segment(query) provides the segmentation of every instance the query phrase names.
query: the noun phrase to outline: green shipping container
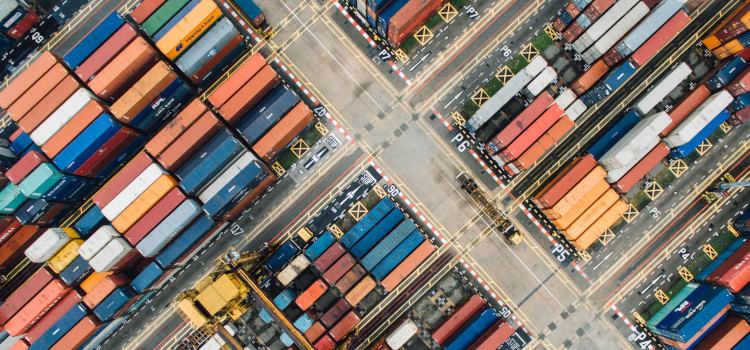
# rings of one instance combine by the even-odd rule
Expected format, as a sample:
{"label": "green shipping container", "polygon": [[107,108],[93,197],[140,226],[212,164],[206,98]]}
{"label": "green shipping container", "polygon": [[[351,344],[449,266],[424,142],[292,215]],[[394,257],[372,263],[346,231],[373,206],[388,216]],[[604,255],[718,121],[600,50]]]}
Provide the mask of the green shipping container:
{"label": "green shipping container", "polygon": [[49,163],[42,163],[19,184],[20,191],[26,196],[32,198],[38,198],[58,182],[63,176],[58,169]]}
{"label": "green shipping container", "polygon": [[150,38],[156,33],[184,7],[190,0],[170,0],[165,3],[146,20],[141,26]]}
{"label": "green shipping container", "polygon": [[11,214],[28,198],[22,194],[18,187],[14,183],[8,182],[4,188],[0,192],[0,213],[7,214]]}

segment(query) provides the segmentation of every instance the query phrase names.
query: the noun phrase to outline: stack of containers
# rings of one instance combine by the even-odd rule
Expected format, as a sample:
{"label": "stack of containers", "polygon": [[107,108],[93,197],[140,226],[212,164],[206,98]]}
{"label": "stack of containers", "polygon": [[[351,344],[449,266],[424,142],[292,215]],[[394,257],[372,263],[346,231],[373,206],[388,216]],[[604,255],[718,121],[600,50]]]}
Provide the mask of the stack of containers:
{"label": "stack of containers", "polygon": [[39,236],[46,230],[34,225],[22,225],[18,220],[11,216],[7,216],[0,221],[0,268],[6,271],[10,271],[23,259],[25,250],[36,241]]}
{"label": "stack of containers", "polygon": [[635,64],[630,61],[626,61],[616,68],[613,69],[599,80],[595,85],[580,96],[580,100],[589,108],[622,86],[635,72],[637,68]]}
{"label": "stack of containers", "polygon": [[725,109],[733,100],[732,95],[725,90],[722,90],[710,96],[693,111],[669,133],[663,139],[664,143],[672,149],[671,154],[673,158],[683,158],[692,152],[700,143],[714,132],[725,121],[729,118],[729,114]]}
{"label": "stack of containers", "polygon": [[661,101],[684,80],[692,73],[692,70],[684,61],[676,67],[664,75],[656,82],[651,90],[635,101],[634,109],[642,115],[646,115]]}
{"label": "stack of containers", "polygon": [[586,49],[592,45],[597,41],[605,34],[638,3],[641,1],[636,0],[625,0],[623,1],[618,1],[600,17],[583,33],[572,43],[573,49],[580,54],[584,53]]}
{"label": "stack of containers", "polygon": [[567,43],[572,43],[593,23],[615,3],[615,0],[594,0],[582,10],[582,12],[574,22],[567,27],[562,35]]}
{"label": "stack of containers", "polygon": [[21,38],[32,26],[40,20],[40,17],[36,14],[34,10],[14,0],[2,0],[0,3],[0,18],[2,18],[0,29],[2,33],[2,38],[0,42],[7,43],[6,47],[13,41],[9,39],[17,40]]}
{"label": "stack of containers", "polygon": [[[724,21],[719,25],[702,41],[708,50],[714,50],[738,37],[741,34],[747,32],[750,27],[750,4],[746,4],[739,8]],[[721,50],[718,54],[722,54]]]}
{"label": "stack of containers", "polygon": [[[569,3],[559,12],[558,17],[552,23],[552,27],[559,32],[563,32],[578,16],[585,8],[579,8],[574,1]],[[592,0],[587,0],[583,1],[579,1],[581,5],[585,6],[589,4]]]}
{"label": "stack of containers", "polygon": [[[581,54],[584,60],[587,64],[591,64],[606,53],[642,19],[649,13],[650,9],[644,2],[638,2],[615,24],[605,33],[585,52]],[[678,3],[681,7],[681,3],[677,0],[668,0],[662,4]],[[667,8],[667,6],[662,6],[662,8]]]}
{"label": "stack of containers", "polygon": [[[527,149],[553,125],[564,116],[564,110],[556,104],[553,104],[542,113],[531,123],[524,129],[505,147],[495,154],[493,157],[501,166],[516,159]],[[507,127],[513,129],[519,127],[514,123]]]}

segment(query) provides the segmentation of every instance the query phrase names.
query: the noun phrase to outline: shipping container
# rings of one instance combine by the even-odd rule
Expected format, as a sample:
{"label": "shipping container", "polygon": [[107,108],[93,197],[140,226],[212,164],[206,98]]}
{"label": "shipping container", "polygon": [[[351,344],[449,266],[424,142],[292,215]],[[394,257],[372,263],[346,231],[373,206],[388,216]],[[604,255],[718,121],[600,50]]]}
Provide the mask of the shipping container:
{"label": "shipping container", "polygon": [[153,184],[164,175],[169,176],[166,171],[157,164],[153,163],[145,169],[134,179],[119,193],[114,198],[111,202],[102,208],[102,214],[111,221],[115,219],[119,215],[143,193]]}
{"label": "shipping container", "polygon": [[728,84],[740,74],[746,66],[747,62],[745,58],[740,55],[733,58],[718,68],[715,73],[706,80],[706,86],[712,91],[719,90]]}
{"label": "shipping container", "polygon": [[90,266],[87,260],[80,256],[79,256],[69,264],[60,274],[60,278],[68,285],[74,287],[76,287],[95,271]]}
{"label": "shipping container", "polygon": [[587,193],[594,189],[600,181],[604,179],[606,173],[601,166],[596,166],[577,183],[559,200],[552,206],[541,211],[549,218],[552,219],[557,219],[567,214],[571,209],[575,207],[579,200]]}
{"label": "shipping container", "polygon": [[232,3],[236,5],[239,9],[241,13],[245,16],[254,27],[261,30],[266,19],[264,13],[258,7],[253,0],[233,0]]}
{"label": "shipping container", "polygon": [[[376,18],[369,16],[368,21],[370,25],[372,30],[378,34],[382,38],[388,38],[389,24],[391,20],[408,2],[408,0],[393,0],[385,9],[381,9],[381,11]],[[366,0],[365,3],[363,6],[366,6]],[[363,17],[367,15],[362,14]]]}
{"label": "shipping container", "polygon": [[603,194],[584,211],[568,227],[562,228],[562,233],[570,240],[575,240],[612,206],[620,198],[614,190],[610,189]]}
{"label": "shipping container", "polygon": [[410,220],[405,220],[392,231],[369,252],[362,260],[362,264],[369,272],[388,254],[394,249],[413,231],[419,231],[414,223]]}
{"label": "shipping container", "polygon": [[102,326],[101,322],[93,316],[90,315],[85,317],[66,333],[61,339],[56,342],[54,346],[49,349],[53,350],[58,350],[77,349]]}
{"label": "shipping container", "polygon": [[332,265],[344,254],[345,250],[343,246],[339,242],[334,242],[319,258],[314,261],[314,266],[322,273],[328,270],[328,268]]}
{"label": "shipping container", "polygon": [[727,84],[726,87],[727,91],[735,97],[745,94],[749,90],[745,87],[750,85],[750,68],[746,68]]}
{"label": "shipping container", "polygon": [[[358,262],[350,254],[346,253],[323,274],[322,277],[328,284],[333,285]],[[301,257],[307,260],[304,255],[301,255],[297,258]],[[294,264],[290,264],[287,268],[291,267]]]}
{"label": "shipping container", "polygon": [[104,109],[103,105],[99,101],[91,100],[77,113],[48,140],[41,147],[44,152],[50,157],[54,158],[76,137],[83,132],[85,128],[89,126],[97,117],[103,113]]}
{"label": "shipping container", "polygon": [[32,262],[41,263],[48,260],[68,243],[72,239],[79,238],[78,234],[71,228],[49,228],[28,248],[25,250],[25,254]]}
{"label": "shipping container", "polygon": [[391,291],[396,287],[428,257],[436,249],[430,242],[425,241],[416,249],[389,274],[380,282],[386,291]]}
{"label": "shipping container", "polygon": [[280,85],[273,89],[247,113],[235,125],[248,144],[254,144],[267,132],[286,114],[299,102],[299,98],[293,90],[287,88],[286,86]]}
{"label": "shipping container", "polygon": [[77,239],[73,239],[66,244],[62,249],[46,262],[52,271],[59,274],[71,263],[79,256],[77,251],[83,242],[83,240]]}
{"label": "shipping container", "polygon": [[609,67],[601,60],[600,60],[595,63],[582,75],[571,85],[571,89],[579,95],[581,95],[592,87],[609,71]]}
{"label": "shipping container", "polygon": [[622,18],[638,3],[641,3],[637,0],[625,0],[623,1],[618,1],[607,11],[600,17],[582,34],[578,38],[573,44],[573,49],[580,54],[584,52],[588,47],[592,45],[605,35]]}
{"label": "shipping container", "polygon": [[[187,1],[178,1],[177,4],[182,5],[177,12],[170,16],[172,18],[165,18],[167,21],[163,24],[159,30],[152,34],[149,34],[153,42],[157,42],[179,22],[191,11],[200,3],[200,0],[189,0]],[[176,3],[170,4],[164,4],[167,5],[172,5]]]}
{"label": "shipping container", "polygon": [[116,101],[111,105],[110,110],[115,118],[124,123],[137,126],[142,122],[144,117],[141,112],[148,106],[169,86],[178,78],[177,76],[165,62],[159,61]]}
{"label": "shipping container", "polygon": [[313,320],[309,315],[305,313],[294,321],[293,325],[296,328],[301,332],[305,332],[311,327],[312,327],[314,321]]}
{"label": "shipping container", "polygon": [[596,161],[590,154],[577,159],[572,163],[568,167],[545,186],[532,200],[540,209],[549,208],[555,204],[576,184],[596,166]]}
{"label": "shipping container", "polygon": [[71,96],[77,91],[79,91],[80,85],[73,76],[66,76],[45,96],[40,99],[36,106],[26,113],[18,123],[21,128],[34,140],[37,145],[43,145],[46,139],[41,139],[33,134],[38,134],[38,129],[43,122],[47,119],[60,107],[68,101]]}
{"label": "shipping container", "polygon": [[53,279],[32,298],[28,300],[25,306],[18,311],[8,322],[3,325],[5,331],[10,335],[15,337],[25,333],[60,301],[67,295],[71,288],[58,279]]}
{"label": "shipping container", "polygon": [[153,257],[163,248],[186,227],[200,214],[200,207],[198,203],[191,199],[187,199],[181,204],[160,223],[143,238],[135,247],[145,257]]}
{"label": "shipping container", "polygon": [[662,143],[660,143],[655,147],[621,178],[616,182],[612,184],[614,189],[619,193],[625,194],[641,179],[669,154],[669,148]]}
{"label": "shipping container", "polygon": [[325,334],[314,344],[314,348],[317,350],[331,350],[335,345],[335,341],[327,334]]}
{"label": "shipping container", "polygon": [[165,270],[155,261],[153,261],[133,279],[130,285],[137,294],[141,294],[145,292],[150,291],[157,283],[160,278],[169,272]]}
{"label": "shipping container", "polygon": [[138,24],[142,24],[165,3],[165,0],[144,0],[135,7],[129,14],[133,21]]}
{"label": "shipping container", "polygon": [[132,299],[136,296],[130,288],[126,286],[123,286],[116,289],[100,303],[97,307],[93,309],[93,314],[104,322],[109,321]]}
{"label": "shipping container", "polygon": [[311,110],[303,103],[299,103],[288,113],[272,128],[252,146],[254,152],[270,164],[285,147],[313,121],[313,115]]}
{"label": "shipping container", "polygon": [[217,232],[220,225],[217,226],[213,220],[206,216],[201,215],[189,226],[171,243],[166,247],[157,255],[156,260],[164,269],[173,267],[182,260],[184,256],[192,251],[195,252],[201,248],[201,242],[210,235],[211,232]]}
{"label": "shipping container", "polygon": [[733,98],[726,90],[723,90],[709,97],[702,103],[691,113],[673,130],[663,140],[668,147],[673,148],[683,145],[694,137],[717,115],[732,102]]}
{"label": "shipping container", "polygon": [[0,247],[0,268],[11,269],[24,255],[24,251],[40,237],[45,229],[34,226],[27,225],[23,226]]}
{"label": "shipping container", "polygon": [[322,279],[318,279],[299,296],[295,299],[295,303],[302,311],[306,310],[321,296],[328,290],[328,286]]}
{"label": "shipping container", "polygon": [[[654,331],[655,327],[680,304],[694,291],[701,286],[700,284],[691,282],[684,287],[672,298],[655,314],[647,321],[646,325],[650,330]],[[708,286],[705,286],[701,288],[708,288]]]}
{"label": "shipping container", "polygon": [[521,132],[527,128],[551,105],[556,102],[548,92],[544,92],[539,96],[521,113],[517,116],[499,133],[490,141],[487,144],[494,154],[499,151],[511,143]]}
{"label": "shipping container", "polygon": [[40,96],[45,96],[51,92],[68,74],[68,72],[63,65],[58,63],[37,80],[26,92],[18,97],[6,110],[8,114],[14,121],[18,122],[31,110],[36,106],[41,99]]}
{"label": "shipping container", "polygon": [[326,327],[324,326],[319,321],[314,323],[313,324],[313,325],[304,332],[304,334],[307,339],[310,343],[314,343],[318,338],[326,332]]}
{"label": "shipping container", "polygon": [[34,342],[29,349],[49,349],[56,343],[71,329],[86,316],[89,310],[82,303],[78,303],[66,313],[35,342]]}
{"label": "shipping container", "polygon": [[287,261],[299,251],[299,249],[295,243],[291,239],[281,246],[268,258],[264,264],[264,266],[270,273],[274,273],[278,271]]}
{"label": "shipping container", "polygon": [[702,42],[710,51],[720,45],[729,41],[748,30],[750,24],[750,20],[748,17],[748,12],[750,12],[750,6],[744,5],[736,10],[726,19],[707,37]]}
{"label": "shipping container", "polygon": [[121,260],[125,261],[129,256],[132,256],[133,247],[128,244],[127,241],[122,238],[117,238],[112,240],[98,253],[89,261],[92,268],[98,272],[107,272],[114,269],[121,264]]}
{"label": "shipping container", "polygon": [[496,322],[501,318],[490,306],[486,306],[476,314],[459,329],[445,344],[444,348],[447,350],[451,350],[466,349]]}
{"label": "shipping container", "polygon": [[741,237],[733,242],[706,267],[697,275],[695,277],[696,280],[701,282],[706,281],[708,277],[728,259],[736,251],[747,241],[747,238]]}
{"label": "shipping container", "polygon": [[125,164],[125,161],[133,156],[142,146],[146,139],[146,135],[140,134],[129,128],[122,127],[92,155],[82,164],[75,170],[74,174],[87,177],[92,177],[101,180],[109,178],[120,167]]}
{"label": "shipping container", "polygon": [[383,199],[348,231],[341,238],[341,242],[348,248],[352,247],[389,212],[395,208],[395,203],[389,198],[387,197]]}
{"label": "shipping container", "polygon": [[266,65],[246,83],[240,88],[236,92],[230,99],[219,108],[220,115],[230,124],[234,124],[254,106],[265,95],[278,83],[280,79],[278,75],[271,66]]}
{"label": "shipping container", "polygon": [[505,164],[517,158],[527,149],[543,134],[556,122],[563,116],[564,111],[558,105],[553,105],[545,112],[525,130],[511,143],[501,152],[496,154]]}
{"label": "shipping container", "polygon": [[393,209],[376,224],[373,228],[366,232],[364,236],[351,248],[352,253],[359,259],[362,259],[371,249],[403,221],[406,215],[399,209]]}
{"label": "shipping container", "polygon": [[0,108],[6,110],[54,66],[58,63],[59,59],[55,55],[48,51],[43,51],[27,68],[23,70],[4,88],[0,92]]}
{"label": "shipping container", "polygon": [[221,122],[214,116],[212,112],[206,112],[168,147],[156,158],[168,171],[174,171],[181,167],[186,161],[212,138],[221,128]]}
{"label": "shipping container", "polygon": [[683,303],[689,300],[691,303],[685,307],[676,309],[662,321],[656,328],[658,334],[678,341],[685,342],[689,340],[711,319],[721,310],[727,306],[732,299],[731,294],[725,289],[718,287],[711,287],[707,289],[696,289]]}
{"label": "shipping container", "polygon": [[199,198],[204,204],[203,210],[211,217],[222,217],[234,204],[240,200],[239,196],[251,190],[267,176],[263,166],[258,162],[254,154],[248,151],[239,157],[231,164],[225,167],[223,171],[215,177],[213,181],[199,194]]}
{"label": "shipping container", "polygon": [[312,263],[306,256],[301,254],[296,257],[283,269],[277,274],[277,278],[282,285],[287,286],[303,271]]}
{"label": "shipping container", "polygon": [[216,176],[227,166],[243,154],[245,149],[241,142],[232,136],[225,128],[207,143],[194,155],[176,171],[177,178],[180,178],[180,185],[189,195],[196,195],[208,186],[210,180]]}
{"label": "shipping container", "polygon": [[728,316],[725,320],[720,323],[714,330],[707,334],[707,336],[698,343],[695,349],[728,349],[738,344],[750,331],[750,326],[744,319],[733,316]]}
{"label": "shipping container", "polygon": [[32,150],[24,155],[11,167],[5,172],[4,176],[12,183],[18,185],[24,179],[39,165],[43,163],[48,163],[49,159],[45,155],[38,151]]}
{"label": "shipping container", "polygon": [[17,186],[11,183],[7,183],[0,193],[0,211],[4,214],[11,214],[15,212],[24,202],[27,198],[27,196],[23,194]]}
{"label": "shipping container", "polygon": [[643,44],[660,28],[664,25],[682,8],[683,2],[679,0],[669,0],[662,2],[636,27],[617,45],[616,50],[624,56],[628,56],[637,50]]}
{"label": "shipping container", "polygon": [[382,260],[372,271],[373,276],[379,281],[386,277],[396,266],[396,265],[402,261],[422,243],[425,239],[419,230],[415,230],[410,233],[408,237],[403,241]]}
{"label": "shipping container", "polygon": [[214,54],[226,45],[235,37],[239,35],[229,18],[224,17],[216,24],[183,55],[180,59],[175,62],[178,68],[189,77],[196,73],[201,67],[203,67],[212,56]]}
{"label": "shipping container", "polygon": [[214,107],[219,108],[223,106],[233,96],[263,68],[268,64],[260,53],[257,53],[253,55],[238,68],[230,74],[228,78],[222,83],[209,95],[208,100]]}
{"label": "shipping container", "polygon": [[362,280],[357,283],[345,296],[345,298],[349,304],[355,306],[371,292],[375,287],[377,282],[373,278],[369,276],[365,276]]}
{"label": "shipping container", "polygon": [[676,107],[670,111],[669,115],[672,121],[662,132],[663,135],[668,135],[673,130],[692,112],[710,96],[710,92],[705,85],[700,85],[691,92],[680,99],[675,105]]}
{"label": "shipping container", "polygon": [[390,334],[386,338],[386,343],[390,349],[399,349],[403,346],[415,335],[416,335],[419,329],[417,325],[411,319],[407,318]]}
{"label": "shipping container", "polygon": [[[394,48],[398,47],[413,34],[432,16],[442,7],[444,1],[438,0],[415,0],[407,3],[394,15],[390,19],[388,23],[387,36],[389,44]],[[377,24],[380,26],[380,17]]]}
{"label": "shipping container", "polygon": [[20,310],[27,304],[27,302],[48,285],[55,277],[54,273],[45,267],[42,267],[36,272],[22,285],[0,305],[0,324],[4,324],[9,320]]}
{"label": "shipping container", "polygon": [[168,1],[163,1],[158,5],[154,6],[149,3],[142,11],[145,11],[153,6],[154,8],[148,16],[142,16],[137,12],[142,5],[149,2],[145,1],[130,13],[132,17],[134,14],[139,18],[135,21],[141,24],[141,29],[149,36],[153,36],[189,2],[189,0],[170,0]]}
{"label": "shipping container", "polygon": [[681,10],[666,23],[632,54],[631,59],[633,62],[639,66],[643,65],[657,52],[663,47],[678,33],[679,33],[690,20],[690,16],[686,12]]}
{"label": "shipping container", "polygon": [[165,150],[206,112],[207,106],[198,99],[194,99],[178,114],[155,135],[149,141],[145,146],[147,152],[154,157],[157,157]]}
{"label": "shipping container", "polygon": [[59,302],[39,321],[24,335],[24,339],[30,343],[34,343],[38,339],[60,319],[66,313],[77,304],[81,302],[83,297],[79,291],[75,290],[72,290]]}
{"label": "shipping container", "polygon": [[339,280],[335,286],[339,291],[343,294],[347,293],[361,278],[367,274],[367,271],[360,265],[358,264],[353,267]]}
{"label": "shipping container", "polygon": [[244,40],[241,34],[236,34],[229,42],[217,51],[210,51],[208,54],[209,57],[205,64],[189,77],[191,80],[201,87],[206,86],[211,83],[222,74],[231,67],[234,62],[246,51],[249,45]]}
{"label": "shipping container", "polygon": [[619,200],[601,216],[575,240],[571,242],[575,248],[581,251],[588,249],[604,232],[625,214],[629,207],[624,201]]}
{"label": "shipping container", "polygon": [[99,47],[123,25],[125,24],[124,19],[118,13],[114,12],[103,20],[63,57],[63,61],[67,64],[70,69],[74,70]]}
{"label": "shipping container", "polygon": [[454,310],[450,317],[444,320],[432,333],[432,337],[439,345],[443,345],[452,336],[478,312],[485,306],[485,302],[479,294],[475,294],[467,299],[458,307]]}
{"label": "shipping container", "polygon": [[107,183],[92,197],[92,200],[100,209],[105,207],[140,175],[145,170],[151,165],[153,164],[153,160],[145,152],[141,152],[135,157],[125,166]]}
{"label": "shipping container", "polygon": [[88,83],[89,88],[98,96],[103,99],[109,101],[114,101],[118,98],[149,70],[157,62],[155,50],[142,38],[136,37],[132,42],[125,47],[120,53],[101,69],[99,73],[92,79]]}
{"label": "shipping container", "polygon": [[194,41],[198,39],[217,21],[222,17],[222,12],[214,2],[210,0],[203,0],[159,40],[156,42],[156,46],[169,60],[174,60],[189,48]]}
{"label": "shipping container", "polygon": [[333,340],[337,342],[340,340],[360,322],[360,316],[359,312],[355,310],[351,310],[350,312],[340,319],[336,325],[330,329],[328,333]]}
{"label": "shipping container", "polygon": [[274,304],[281,310],[285,309],[289,304],[296,299],[296,295],[291,290],[287,288],[277,295],[273,300]]}
{"label": "shipping container", "polygon": [[114,274],[112,275],[106,276],[89,292],[83,297],[83,302],[88,308],[94,309],[112,293],[116,288],[130,284],[130,279],[126,276],[122,274]]}
{"label": "shipping container", "polygon": [[730,115],[725,109],[715,117],[688,142],[671,150],[671,157],[678,159],[686,157],[694,150],[707,138],[715,131],[729,118]]}
{"label": "shipping container", "polygon": [[500,347],[513,335],[515,331],[509,323],[503,319],[500,319],[487,330],[473,343],[469,346],[468,350],[492,349],[496,349]]}
{"label": "shipping container", "polygon": [[[684,80],[692,73],[692,69],[684,62],[683,62],[660,78],[648,92],[636,101],[634,109],[642,115],[646,115],[661,101]],[[674,0],[673,1],[678,2],[678,0]]]}
{"label": "shipping container", "polygon": [[[598,160],[600,165],[609,172],[618,169],[630,168],[655,146],[659,143],[659,134],[672,122],[666,112],[661,112],[642,120],[637,124],[620,139]],[[625,173],[613,180],[615,181]],[[609,177],[614,177],[611,173]]]}
{"label": "shipping container", "polygon": [[146,214],[163,198],[178,185],[177,181],[169,175],[162,175],[150,186],[142,193],[124,210],[112,221],[112,225],[121,233],[125,233],[139,220]]}

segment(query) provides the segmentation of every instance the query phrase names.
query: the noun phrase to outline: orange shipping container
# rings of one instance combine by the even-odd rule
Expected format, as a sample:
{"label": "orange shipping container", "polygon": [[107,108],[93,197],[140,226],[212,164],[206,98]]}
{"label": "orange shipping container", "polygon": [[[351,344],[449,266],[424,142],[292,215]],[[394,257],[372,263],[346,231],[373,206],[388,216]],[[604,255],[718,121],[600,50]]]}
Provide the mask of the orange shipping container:
{"label": "orange shipping container", "polygon": [[563,115],[560,120],[559,120],[548,130],[546,134],[550,136],[555,142],[559,141],[565,134],[575,126],[575,124],[567,115]]}
{"label": "orange shipping container", "polygon": [[577,218],[568,228],[561,232],[570,240],[575,240],[602,215],[619,199],[619,195],[614,190],[609,189]]}
{"label": "orange shipping container", "polygon": [[177,75],[164,61],[159,61],[139,80],[118,99],[110,108],[113,116],[123,123],[130,123],[134,117],[150,104],[170,83],[177,79]]}
{"label": "orange shipping container", "polygon": [[208,111],[191,126],[157,157],[158,162],[166,169],[170,171],[174,171],[178,168],[188,159],[207,141],[219,130],[222,124],[213,114],[211,111]]}
{"label": "orange shipping container", "polygon": [[325,333],[326,329],[324,325],[320,322],[316,321],[308,330],[304,332],[305,337],[307,338],[309,342],[314,343],[321,335]]}
{"label": "orange shipping container", "polygon": [[350,305],[355,306],[369,293],[373,290],[376,284],[374,279],[368,275],[366,276],[346,294],[345,298]]}
{"label": "orange shipping container", "polygon": [[57,86],[57,84],[65,78],[69,74],[63,65],[58,63],[48,71],[40,78],[23,94],[18,98],[6,110],[13,120],[17,122],[21,120],[39,101]]}
{"label": "orange shipping container", "polygon": [[572,207],[602,179],[606,176],[606,171],[601,166],[597,166],[591,171],[566,194],[551,208],[541,210],[548,218],[553,219],[559,218],[566,214]]}
{"label": "orange shipping container", "polygon": [[113,227],[121,233],[124,233],[131,227],[170,191],[179,184],[171,175],[161,175],[158,179],[141,194],[121,213],[112,221]]}
{"label": "orange shipping container", "polygon": [[302,311],[306,310],[321,296],[328,290],[328,286],[326,284],[321,278],[317,280],[294,301],[299,306]]}
{"label": "orange shipping container", "polygon": [[571,85],[571,89],[579,96],[588,90],[598,81],[609,71],[609,67],[605,64],[603,60],[599,60],[591,66],[588,71],[587,71],[582,75]]}
{"label": "orange shipping container", "polygon": [[71,288],[64,283],[59,279],[54,279],[49,283],[38,293],[17,313],[4,325],[5,330],[12,336],[17,336],[23,334],[29,329],[60,301],[68,292]]}
{"label": "orange shipping container", "polygon": [[252,56],[235,71],[214,91],[209,95],[208,100],[214,107],[219,108],[223,106],[238,90],[263,68],[268,64],[260,53],[257,53]]}
{"label": "orange shipping container", "polygon": [[585,250],[589,247],[610,227],[628,210],[629,206],[623,201],[619,200],[611,207],[599,218],[582,234],[575,240],[571,241],[571,242],[575,248],[581,251]]}
{"label": "orange shipping container", "polygon": [[718,350],[731,349],[745,337],[750,331],[750,326],[744,319],[734,316],[729,316],[725,319],[703,339],[700,341],[694,349],[697,350]]}
{"label": "orange shipping container", "polygon": [[279,77],[271,66],[267,65],[235,93],[218,111],[229,124],[233,124],[238,120],[279,82]]}
{"label": "orange shipping container", "polygon": [[88,84],[89,88],[98,96],[109,101],[114,101],[119,97],[149,70],[156,62],[156,52],[142,37],[137,37],[128,46],[98,73]]}
{"label": "orange shipping container", "polygon": [[313,121],[313,115],[311,110],[303,103],[299,103],[289,112],[270,130],[259,140],[252,147],[256,154],[266,161],[270,163],[281,150],[285,147]]}
{"label": "orange shipping container", "polygon": [[78,349],[83,343],[101,327],[101,322],[94,316],[90,315],[85,317],[72,328],[59,340],[58,340],[50,350],[61,350]]}
{"label": "orange shipping container", "polygon": [[548,135],[542,135],[539,140],[530,146],[521,156],[511,163],[505,166],[506,171],[514,175],[526,170],[535,162],[542,157],[548,148],[546,144],[550,143],[555,144],[551,140]]}
{"label": "orange shipping container", "polygon": [[597,165],[597,161],[592,155],[588,154],[575,160],[563,171],[553,179],[549,181],[547,185],[541,189],[538,193],[532,200],[540,209],[549,208],[555,204],[576,184]]}
{"label": "orange shipping container", "polygon": [[59,154],[64,148],[99,116],[104,110],[104,106],[96,100],[92,100],[67,123],[41,147],[45,154],[52,158]]}
{"label": "orange shipping container", "polygon": [[419,246],[390,273],[380,282],[387,292],[394,289],[426,259],[436,248],[428,241],[425,241]]}
{"label": "orange shipping container", "polygon": [[555,219],[551,219],[551,221],[558,229],[563,230],[569,227],[584,211],[590,207],[591,203],[595,202],[600,197],[611,187],[605,180],[600,180],[593,188],[592,190],[587,193],[562,217]]}
{"label": "orange shipping container", "polygon": [[218,20],[222,17],[222,12],[212,0],[203,0],[188,13],[167,32],[155,45],[168,59],[173,60],[189,48],[190,45],[196,40]]}
{"label": "orange shipping container", "polygon": [[15,100],[22,95],[60,60],[49,51],[45,51],[3,89],[0,92],[0,108],[7,110]]}
{"label": "orange shipping container", "polygon": [[130,279],[126,276],[121,274],[115,274],[104,278],[96,287],[84,296],[83,301],[90,309],[94,309],[98,305],[117,288],[130,283]]}
{"label": "orange shipping container", "polygon": [[108,276],[113,274],[114,272],[110,271],[108,272],[100,273],[95,271],[81,283],[79,287],[87,294],[91,292],[100,282]]}
{"label": "orange shipping container", "polygon": [[197,120],[208,108],[203,102],[198,99],[194,99],[191,103],[186,106],[180,113],[160,130],[145,146],[148,153],[155,157],[159,156],[165,149]]}
{"label": "orange shipping container", "polygon": [[81,87],[81,86],[73,76],[67,75],[62,81],[57,84],[54,89],[37,103],[37,105],[26,114],[18,124],[29,134],[33,131],[43,122],[76,91]]}
{"label": "orange shipping container", "polygon": [[694,110],[704,101],[706,100],[711,93],[705,85],[700,85],[694,90],[680,99],[676,106],[669,114],[669,116],[673,121],[662,131],[661,135],[667,135],[675,128]]}
{"label": "orange shipping container", "polygon": [[16,341],[8,350],[24,350],[29,349],[30,345],[25,339],[20,339]]}

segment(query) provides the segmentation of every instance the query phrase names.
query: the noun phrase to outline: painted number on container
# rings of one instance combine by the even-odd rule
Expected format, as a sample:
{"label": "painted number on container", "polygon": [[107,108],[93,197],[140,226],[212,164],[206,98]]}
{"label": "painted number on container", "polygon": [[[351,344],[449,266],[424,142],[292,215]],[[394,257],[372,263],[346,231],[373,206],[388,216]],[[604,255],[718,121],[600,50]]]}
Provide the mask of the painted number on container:
{"label": "painted number on container", "polygon": [[479,13],[471,6],[465,6],[466,12],[469,18],[474,19],[475,19],[479,17]]}
{"label": "painted number on container", "polygon": [[559,262],[565,262],[568,258],[570,254],[564,247],[562,244],[557,243],[554,248],[552,252],[556,257]]}
{"label": "painted number on container", "polygon": [[230,228],[230,232],[235,236],[244,233],[244,229],[237,224],[238,223],[233,223],[231,227]]}
{"label": "painted number on container", "polygon": [[451,139],[451,142],[455,142],[458,143],[457,149],[458,149],[460,153],[466,151],[470,145],[469,141],[464,140],[464,136],[462,134],[458,133]]}

